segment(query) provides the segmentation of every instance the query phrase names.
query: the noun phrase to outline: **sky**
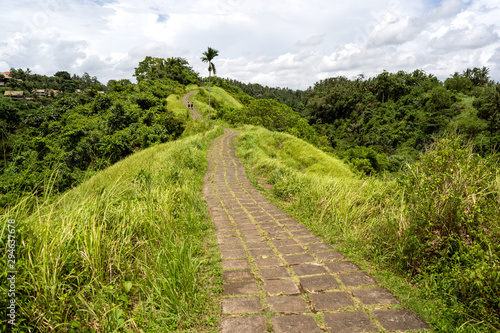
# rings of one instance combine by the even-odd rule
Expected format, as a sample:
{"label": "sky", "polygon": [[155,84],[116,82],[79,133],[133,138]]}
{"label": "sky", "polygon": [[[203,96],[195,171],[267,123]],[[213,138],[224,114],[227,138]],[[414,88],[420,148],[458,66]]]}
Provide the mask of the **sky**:
{"label": "sky", "polygon": [[208,47],[216,48],[220,54],[214,61],[218,76],[270,86],[304,90],[325,78],[343,76],[351,79],[361,75],[373,77],[385,70],[390,72],[422,70],[443,80],[456,72],[475,67],[489,67],[492,80],[500,81],[500,3],[496,0],[302,0],[42,0],[6,0],[2,5],[2,17],[0,21],[0,71],[7,71],[11,68],[30,69],[33,73],[52,75],[61,70],[80,75],[87,73],[98,78],[105,85],[109,79],[129,79],[133,81],[134,68],[147,56],[162,57],[183,57],[203,77],[208,76],[207,66],[199,59]]}

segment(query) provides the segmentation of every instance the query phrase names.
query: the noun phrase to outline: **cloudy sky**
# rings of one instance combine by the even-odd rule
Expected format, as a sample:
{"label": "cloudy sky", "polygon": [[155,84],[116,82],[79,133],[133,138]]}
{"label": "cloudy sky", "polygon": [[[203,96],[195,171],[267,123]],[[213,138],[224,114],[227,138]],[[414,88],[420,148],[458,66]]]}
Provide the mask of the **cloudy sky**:
{"label": "cloudy sky", "polygon": [[423,69],[443,80],[456,71],[460,72],[469,67],[489,66],[492,79],[500,82],[500,3],[496,0],[306,0],[44,0],[9,0],[2,2],[2,17],[0,21],[0,71],[7,71],[11,68],[30,68],[32,72],[49,75],[61,70],[80,75],[86,72],[105,83],[110,79],[133,78],[134,69],[145,56],[186,58],[194,69],[203,76],[207,76],[206,66],[199,59],[208,46],[220,50],[215,62],[218,76],[271,86],[305,89],[324,78],[343,75],[351,79],[360,74],[371,77],[385,70],[391,71]]}

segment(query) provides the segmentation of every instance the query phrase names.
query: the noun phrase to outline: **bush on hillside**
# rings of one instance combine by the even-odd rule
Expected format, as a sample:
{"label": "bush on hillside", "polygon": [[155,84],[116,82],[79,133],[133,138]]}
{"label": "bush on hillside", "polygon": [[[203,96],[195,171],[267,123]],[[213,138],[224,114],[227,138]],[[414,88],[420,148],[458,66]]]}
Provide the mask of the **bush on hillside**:
{"label": "bush on hillside", "polygon": [[[472,153],[472,148],[461,144],[460,139],[456,137],[449,137],[434,143],[428,151],[420,156],[419,161],[405,170],[400,179],[406,207],[392,234],[397,236],[395,243],[399,253],[399,265],[403,270],[407,270],[414,275],[434,284],[436,289],[452,304],[464,304],[472,318],[490,318],[491,322],[500,327],[498,314],[500,310],[500,222],[500,180],[498,171],[490,161]],[[392,237],[387,233],[383,238]]]}
{"label": "bush on hillside", "polygon": [[274,100],[260,99],[262,100],[252,100],[247,107],[238,109],[226,108],[221,115],[222,119],[232,124],[247,124],[261,126],[273,131],[282,132],[286,132],[312,143],[321,146],[327,146],[326,139],[319,136],[312,126],[309,125],[307,121],[289,107]]}
{"label": "bush on hillside", "polygon": [[391,166],[388,158],[386,154],[380,154],[371,148],[358,146],[338,153],[337,154],[339,157],[348,163],[356,170],[366,175],[373,175],[381,172],[387,170],[396,171],[398,166]]}

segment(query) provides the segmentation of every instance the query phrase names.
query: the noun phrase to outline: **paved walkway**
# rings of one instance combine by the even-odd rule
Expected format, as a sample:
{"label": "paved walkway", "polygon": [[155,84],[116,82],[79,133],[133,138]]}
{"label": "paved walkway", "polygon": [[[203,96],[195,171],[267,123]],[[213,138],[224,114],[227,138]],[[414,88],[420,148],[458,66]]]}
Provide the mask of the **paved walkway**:
{"label": "paved walkway", "polygon": [[[193,107],[188,109],[190,109],[191,118],[192,117],[193,119],[197,119],[207,123],[198,111]],[[192,96],[196,91],[192,91],[186,95],[182,98],[182,101],[186,108],[187,106],[188,108],[188,102],[190,102],[190,99]]]}
{"label": "paved walkway", "polygon": [[246,178],[244,166],[236,156],[233,139],[239,132],[225,128],[225,134],[214,140],[207,154],[208,166],[204,189],[204,197],[209,207],[216,229],[222,260],[224,287],[221,309],[222,317],[220,331],[224,333],[297,332],[368,332],[417,330],[431,327],[410,310],[398,309],[398,301],[390,292],[379,285],[377,281],[316,236],[304,226],[268,201]]}

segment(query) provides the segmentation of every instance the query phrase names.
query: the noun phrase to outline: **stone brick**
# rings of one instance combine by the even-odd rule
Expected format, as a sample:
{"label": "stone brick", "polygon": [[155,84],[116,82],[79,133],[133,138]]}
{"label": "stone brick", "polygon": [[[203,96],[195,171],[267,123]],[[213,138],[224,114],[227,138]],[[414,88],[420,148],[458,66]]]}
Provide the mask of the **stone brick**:
{"label": "stone brick", "polygon": [[280,224],[285,225],[299,225],[300,223],[293,219],[287,218],[289,219],[280,219],[279,222]]}
{"label": "stone brick", "polygon": [[270,249],[252,249],[250,250],[249,251],[250,255],[255,258],[264,258],[271,257],[275,255],[274,251]]}
{"label": "stone brick", "polygon": [[217,232],[230,231],[235,231],[235,227],[234,226],[229,224],[224,224],[226,225],[220,225],[215,227],[215,229]]}
{"label": "stone brick", "polygon": [[318,276],[306,277],[300,278],[300,283],[304,289],[310,292],[317,292],[332,289],[339,289],[339,284],[332,275],[320,275]]}
{"label": "stone brick", "polygon": [[234,282],[226,284],[224,286],[223,296],[238,296],[243,295],[258,294],[259,292],[256,282],[251,281],[253,282]]}
{"label": "stone brick", "polygon": [[290,273],[288,271],[285,267],[272,267],[270,268],[263,268],[259,270],[259,272],[263,279],[270,280],[285,278],[290,277]]}
{"label": "stone brick", "polygon": [[289,246],[279,247],[277,248],[280,253],[285,255],[292,254],[296,254],[305,252],[304,248],[303,248],[299,245],[291,245],[293,246]]}
{"label": "stone brick", "polygon": [[222,300],[222,314],[249,314],[258,313],[262,311],[261,301],[259,297],[246,297],[242,298],[231,298]]}
{"label": "stone brick", "polygon": [[270,247],[268,243],[264,241],[263,242],[245,243],[246,247],[249,249],[270,249]]}
{"label": "stone brick", "polygon": [[322,242],[322,239],[318,237],[307,237],[303,238],[298,238],[298,242],[299,241],[303,244],[315,243],[319,243]]}
{"label": "stone brick", "polygon": [[272,244],[277,247],[282,246],[294,245],[298,245],[298,243],[294,240],[290,238],[289,239],[275,240],[271,241]]}
{"label": "stone brick", "polygon": [[331,311],[340,309],[346,307],[354,306],[355,304],[353,300],[349,296],[346,292],[325,292],[327,293],[311,294],[309,296],[314,307],[316,311]]}
{"label": "stone brick", "polygon": [[338,262],[331,262],[325,263],[325,266],[329,268],[332,272],[336,273],[339,272],[343,272],[356,271],[360,270],[359,266],[358,266],[353,263],[349,261],[340,261]]}
{"label": "stone brick", "polygon": [[322,332],[313,316],[301,315],[287,315],[283,316],[272,317],[272,326],[275,333],[322,333]]}
{"label": "stone brick", "polygon": [[262,230],[266,233],[266,234],[278,232],[282,232],[284,231],[282,227],[278,226],[272,226],[274,227],[269,227]]}
{"label": "stone brick", "polygon": [[237,228],[240,232],[240,234],[245,235],[250,235],[247,233],[253,233],[258,232],[258,235],[260,235],[260,232],[257,227],[253,224],[244,224],[242,225],[238,225]]}
{"label": "stone brick", "polygon": [[251,229],[241,229],[240,232],[242,235],[243,236],[261,236],[261,235],[260,231],[256,229],[253,225],[248,225],[249,228],[253,228]]}
{"label": "stone brick", "polygon": [[281,239],[286,239],[292,237],[286,232],[271,232],[273,233],[269,233],[265,236],[269,239],[274,239],[272,240]]}
{"label": "stone brick", "polygon": [[375,285],[377,284],[376,280],[372,278],[372,277],[365,273],[359,272],[361,273],[350,273],[338,274],[339,277],[342,282],[348,287],[354,287],[370,285]]}
{"label": "stone brick", "polygon": [[220,244],[235,243],[239,243],[240,241],[241,240],[237,237],[217,237],[217,243]]}
{"label": "stone brick", "polygon": [[266,297],[266,301],[271,310],[271,311],[279,313],[296,314],[300,314],[306,312],[310,312],[306,302],[301,296],[276,296],[272,297]]}
{"label": "stone brick", "polygon": [[266,240],[261,236],[247,236],[243,235],[242,238],[245,242],[262,242]]}
{"label": "stone brick", "polygon": [[246,268],[250,267],[249,264],[248,260],[244,259],[239,259],[237,260],[223,260],[222,263],[222,268],[225,269],[239,269]]}
{"label": "stone brick", "polygon": [[362,304],[367,305],[390,304],[400,303],[387,289],[381,288],[375,288],[373,289],[367,289],[353,290],[352,292],[354,296],[360,300]]}
{"label": "stone brick", "polygon": [[325,274],[327,273],[326,269],[320,264],[314,263],[310,263],[312,264],[302,264],[294,266],[292,266],[292,268],[295,273],[296,274],[300,276],[308,275]]}
{"label": "stone brick", "polygon": [[235,223],[237,226],[248,225],[254,225],[252,220],[251,220],[248,218],[244,218],[240,219],[237,219],[236,218]]}
{"label": "stone brick", "polygon": [[265,222],[272,221],[272,218],[270,216],[266,215],[262,216],[254,217],[254,220],[258,223],[260,222],[261,223]]}
{"label": "stone brick", "polygon": [[317,243],[315,244],[311,244],[307,245],[308,249],[313,252],[319,252],[324,251],[331,250],[334,248],[330,245],[325,243]]}
{"label": "stone brick", "polygon": [[308,230],[301,230],[297,231],[293,231],[292,233],[294,237],[313,237],[315,236],[314,233]]}
{"label": "stone brick", "polygon": [[240,250],[244,250],[243,245],[240,243],[231,243],[229,244],[222,244],[218,246],[219,250],[222,251]]}
{"label": "stone brick", "polygon": [[415,313],[409,310],[405,309],[394,309],[390,310],[377,310],[371,311],[372,315],[377,319],[383,328],[389,331],[419,330],[431,329],[432,327],[429,325]]}
{"label": "stone brick", "polygon": [[224,318],[221,321],[221,333],[267,333],[267,329],[266,320],[264,316],[259,316],[257,317],[254,316],[250,317]]}
{"label": "stone brick", "polygon": [[315,259],[312,255],[304,253],[305,254],[301,254],[284,256],[285,261],[290,265],[292,265],[310,262],[314,262],[316,260]]}
{"label": "stone brick", "polygon": [[248,257],[246,251],[242,250],[236,250],[234,251],[225,251],[221,252],[221,258],[224,259],[236,259]]}
{"label": "stone brick", "polygon": [[322,261],[337,260],[345,259],[345,257],[342,253],[334,251],[327,251],[329,252],[325,252],[315,253],[315,255],[318,259]]}
{"label": "stone brick", "polygon": [[252,280],[254,277],[250,269],[246,269],[242,270],[239,270],[223,271],[223,281],[226,282],[231,282],[248,280]]}
{"label": "stone brick", "polygon": [[278,294],[287,295],[296,295],[300,293],[300,292],[296,284],[291,280],[265,280],[262,284],[264,290],[272,295]]}
{"label": "stone brick", "polygon": [[379,331],[377,327],[371,320],[365,312],[359,311],[350,312],[327,314],[324,315],[324,321],[330,332],[341,333],[373,332],[377,332]]}
{"label": "stone brick", "polygon": [[277,257],[272,257],[268,258],[256,258],[255,261],[256,266],[260,267],[279,266],[283,266],[283,264],[281,260]]}
{"label": "stone brick", "polygon": [[266,229],[271,228],[277,227],[281,229],[283,228],[279,226],[274,222],[264,222],[266,223],[261,223],[257,224],[264,230],[268,230]]}
{"label": "stone brick", "polygon": [[287,220],[291,219],[291,217],[285,213],[283,212],[284,213],[279,213],[273,214],[273,216],[277,221],[278,219],[281,224],[282,222],[282,220]]}

